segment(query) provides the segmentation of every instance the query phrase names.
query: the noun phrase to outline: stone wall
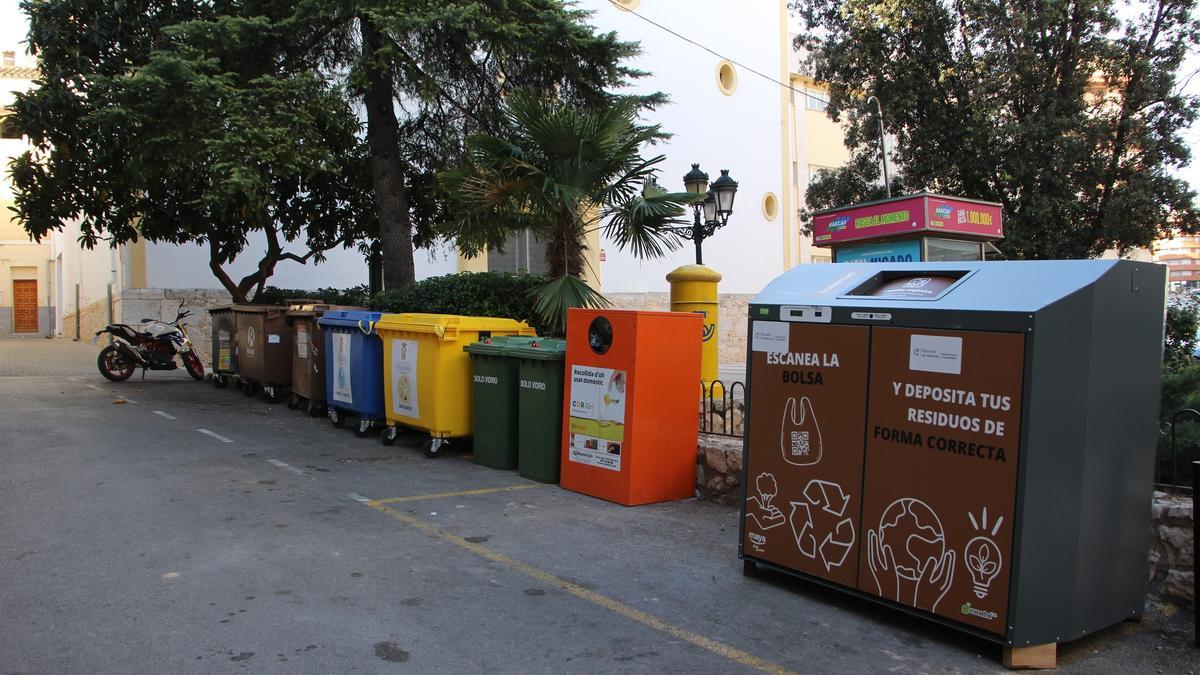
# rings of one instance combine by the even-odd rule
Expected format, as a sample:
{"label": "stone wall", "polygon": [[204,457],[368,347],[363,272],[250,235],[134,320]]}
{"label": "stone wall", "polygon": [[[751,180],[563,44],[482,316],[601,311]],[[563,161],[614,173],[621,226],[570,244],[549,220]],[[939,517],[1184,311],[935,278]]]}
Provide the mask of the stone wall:
{"label": "stone wall", "polygon": [[696,473],[696,497],[729,505],[738,504],[741,498],[741,483],[743,439],[734,437],[700,434]]}
{"label": "stone wall", "polygon": [[[75,312],[64,314],[63,323],[56,328],[64,338],[73,339],[78,337],[81,341],[91,340],[96,332],[104,328],[109,322],[109,314],[107,297],[84,306],[79,313],[79,331],[77,336],[76,331],[76,316]],[[114,313],[114,317],[120,316]]]}
{"label": "stone wall", "polygon": [[182,301],[184,310],[190,310],[192,315],[184,319],[188,335],[208,370],[211,363],[211,321],[208,309],[215,306],[226,305],[232,302],[230,294],[223,290],[197,289],[123,289],[115,302],[115,314],[120,322],[136,325],[144,318],[159,319],[166,321],[174,319]]}
{"label": "stone wall", "polygon": [[[752,294],[720,294],[718,298],[718,327],[719,364],[744,364],[746,356],[748,304],[754,298]],[[658,293],[610,293],[604,295],[616,309],[647,311],[670,311],[670,294],[663,292]]]}
{"label": "stone wall", "polygon": [[1153,547],[1150,553],[1150,593],[1163,601],[1176,604],[1195,603],[1194,592],[1193,523],[1194,515],[1191,495],[1184,496],[1155,491],[1152,510]]}

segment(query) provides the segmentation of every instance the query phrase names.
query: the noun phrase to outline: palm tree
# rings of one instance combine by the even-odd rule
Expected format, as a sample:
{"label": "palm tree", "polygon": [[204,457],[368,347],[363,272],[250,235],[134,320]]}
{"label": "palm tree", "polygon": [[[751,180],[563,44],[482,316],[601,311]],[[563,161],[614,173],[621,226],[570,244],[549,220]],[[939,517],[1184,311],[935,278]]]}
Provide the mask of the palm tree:
{"label": "palm tree", "polygon": [[617,97],[605,109],[578,109],[523,92],[512,95],[506,103],[504,130],[500,136],[478,134],[467,138],[467,165],[441,175],[441,184],[449,194],[453,216],[443,227],[466,256],[473,256],[490,247],[500,249],[511,233],[527,229],[547,243],[546,256],[549,280],[533,291],[537,311],[545,323],[563,333],[568,307],[607,307],[604,297],[579,278],[585,266],[585,235],[598,228],[619,247],[643,259],[660,257],[680,246],[674,227],[686,224],[684,207],[698,197],[689,193],[670,193],[659,187],[655,179],[664,155],[643,158],[641,148],[666,137],[659,125],[638,125],[637,117],[642,101],[635,97]]}

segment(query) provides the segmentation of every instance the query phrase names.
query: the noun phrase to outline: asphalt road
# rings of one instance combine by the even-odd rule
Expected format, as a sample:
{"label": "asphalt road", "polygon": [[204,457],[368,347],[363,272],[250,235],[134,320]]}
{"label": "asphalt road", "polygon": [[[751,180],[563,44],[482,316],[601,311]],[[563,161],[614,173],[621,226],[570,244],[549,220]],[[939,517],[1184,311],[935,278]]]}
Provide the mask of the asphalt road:
{"label": "asphalt road", "polygon": [[[155,373],[114,386],[94,371],[95,348],[67,342],[0,341],[0,652],[0,673],[417,672],[621,673],[806,672],[1000,672],[998,646],[783,576],[743,577],[736,554],[738,510],[691,501],[628,509],[472,464],[463,448],[431,461],[419,453],[420,435],[405,435],[391,448],[292,410],[192,381],[181,373]],[[1127,623],[1059,649],[1060,671],[1089,673],[1182,672],[1196,670],[1200,653],[1190,647],[1191,613],[1149,613],[1141,624]]]}

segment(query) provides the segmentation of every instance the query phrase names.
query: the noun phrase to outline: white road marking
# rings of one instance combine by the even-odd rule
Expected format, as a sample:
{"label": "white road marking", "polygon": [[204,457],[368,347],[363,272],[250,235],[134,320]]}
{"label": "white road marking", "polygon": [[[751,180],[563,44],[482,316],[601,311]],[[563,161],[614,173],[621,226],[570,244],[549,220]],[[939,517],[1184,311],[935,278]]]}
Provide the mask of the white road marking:
{"label": "white road marking", "polygon": [[175,420],[179,418],[159,410],[154,410],[153,413],[160,416],[170,420]]}
{"label": "white road marking", "polygon": [[269,463],[281,469],[300,475],[305,475],[304,471],[279,460],[275,459],[266,459]]}
{"label": "white road marking", "polygon": [[206,429],[202,428],[197,428],[196,431],[209,436],[217,439],[225,443],[234,443],[234,441],[228,438],[216,433]]}
{"label": "white road marking", "polygon": [[357,493],[347,493],[347,497],[357,502],[361,503],[365,503],[371,501],[371,500]]}

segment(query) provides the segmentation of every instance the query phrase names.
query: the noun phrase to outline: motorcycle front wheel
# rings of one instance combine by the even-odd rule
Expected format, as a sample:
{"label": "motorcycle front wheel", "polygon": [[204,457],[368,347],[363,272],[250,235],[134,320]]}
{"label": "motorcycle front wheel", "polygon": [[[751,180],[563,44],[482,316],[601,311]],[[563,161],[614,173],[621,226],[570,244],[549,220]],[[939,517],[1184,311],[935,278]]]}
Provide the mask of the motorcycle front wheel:
{"label": "motorcycle front wheel", "polygon": [[98,369],[103,376],[111,381],[118,382],[126,380],[134,373],[136,365],[125,358],[116,347],[111,345],[104,348],[100,353],[97,361]]}
{"label": "motorcycle front wheel", "polygon": [[190,376],[197,380],[203,380],[205,374],[203,364],[194,351],[190,351],[182,355],[182,359],[185,367]]}

